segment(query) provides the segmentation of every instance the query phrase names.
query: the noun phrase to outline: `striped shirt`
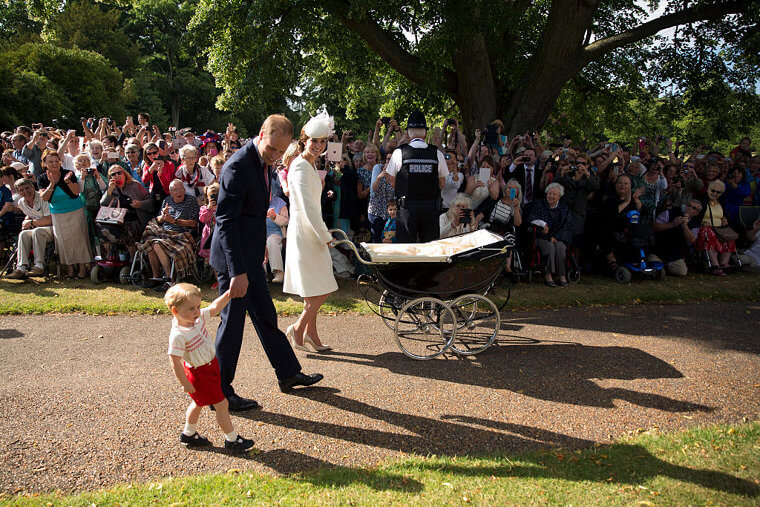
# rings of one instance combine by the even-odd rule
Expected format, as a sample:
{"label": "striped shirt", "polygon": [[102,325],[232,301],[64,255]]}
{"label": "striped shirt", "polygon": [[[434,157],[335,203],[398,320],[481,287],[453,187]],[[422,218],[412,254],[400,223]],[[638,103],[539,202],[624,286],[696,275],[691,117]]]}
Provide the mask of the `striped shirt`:
{"label": "striped shirt", "polygon": [[177,324],[176,319],[173,319],[169,340],[169,346],[167,354],[182,357],[185,363],[195,368],[202,366],[212,361],[215,356],[215,341],[206,328],[206,323],[210,315],[208,307],[200,310],[200,316],[190,328],[182,327]]}

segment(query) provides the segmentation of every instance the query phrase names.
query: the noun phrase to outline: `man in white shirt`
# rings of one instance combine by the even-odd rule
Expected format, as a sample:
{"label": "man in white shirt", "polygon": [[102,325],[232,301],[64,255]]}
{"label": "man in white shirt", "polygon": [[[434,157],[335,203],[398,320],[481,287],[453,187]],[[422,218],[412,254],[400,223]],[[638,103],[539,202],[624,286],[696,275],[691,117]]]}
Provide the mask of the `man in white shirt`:
{"label": "man in white shirt", "polygon": [[429,242],[439,238],[439,224],[441,190],[445,185],[445,179],[449,173],[443,153],[434,146],[428,144],[424,141],[427,131],[427,127],[424,115],[419,111],[413,111],[409,117],[407,125],[407,134],[411,142],[394,150],[386,170],[394,187],[399,208],[397,220],[396,239],[401,243]]}
{"label": "man in white shirt", "polygon": [[[11,279],[23,279],[27,276],[42,276],[44,272],[44,256],[47,244],[53,241],[52,220],[48,203],[39,196],[30,180],[20,179],[15,182],[15,186],[20,196],[17,204],[26,216],[18,237],[18,247],[17,268],[7,276]],[[34,255],[34,266],[28,271],[29,257],[32,250]]]}

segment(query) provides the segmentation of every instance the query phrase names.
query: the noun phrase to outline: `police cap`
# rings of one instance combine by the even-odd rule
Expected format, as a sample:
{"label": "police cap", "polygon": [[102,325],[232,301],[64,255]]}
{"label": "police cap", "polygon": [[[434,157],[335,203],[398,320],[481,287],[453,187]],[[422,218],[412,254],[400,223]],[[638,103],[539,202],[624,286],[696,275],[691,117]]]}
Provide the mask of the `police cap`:
{"label": "police cap", "polygon": [[426,121],[424,115],[418,110],[413,110],[409,116],[407,124],[407,129],[412,128],[418,128],[427,129]]}

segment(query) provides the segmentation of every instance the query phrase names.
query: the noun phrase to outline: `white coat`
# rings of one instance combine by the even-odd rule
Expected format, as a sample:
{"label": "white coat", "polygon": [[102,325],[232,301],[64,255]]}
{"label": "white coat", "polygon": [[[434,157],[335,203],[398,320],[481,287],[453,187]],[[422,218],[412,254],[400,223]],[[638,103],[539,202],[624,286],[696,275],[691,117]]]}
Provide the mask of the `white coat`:
{"label": "white coat", "polygon": [[327,243],[333,239],[321,216],[321,197],[322,189],[321,180],[315,168],[299,155],[292,163],[288,173],[288,180],[290,204],[290,221],[288,227],[283,291],[305,297],[318,296],[336,291],[338,287],[332,270],[332,261]]}

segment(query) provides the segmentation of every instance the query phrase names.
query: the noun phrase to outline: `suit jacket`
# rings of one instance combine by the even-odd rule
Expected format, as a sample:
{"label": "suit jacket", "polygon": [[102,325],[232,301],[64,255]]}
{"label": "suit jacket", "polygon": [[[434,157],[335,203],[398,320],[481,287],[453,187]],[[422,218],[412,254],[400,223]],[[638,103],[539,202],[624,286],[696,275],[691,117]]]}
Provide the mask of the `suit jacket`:
{"label": "suit jacket", "polygon": [[[510,173],[508,171],[509,176],[504,178],[507,182],[511,177],[517,180],[521,186],[523,197],[523,203],[526,204],[525,197],[525,190],[526,186],[525,184],[526,176],[524,163],[515,166],[514,171]],[[534,202],[542,197],[543,193],[540,189],[539,185],[541,178],[540,163],[534,163],[532,168],[533,184],[533,198],[531,202]]]}
{"label": "suit jacket", "polygon": [[250,141],[233,155],[223,166],[220,177],[220,189],[217,202],[216,223],[210,250],[210,265],[218,272],[228,273],[229,277],[250,273],[262,266],[266,241],[266,214],[269,207],[270,196],[268,184],[268,175],[260,159],[254,142]]}

